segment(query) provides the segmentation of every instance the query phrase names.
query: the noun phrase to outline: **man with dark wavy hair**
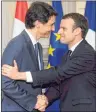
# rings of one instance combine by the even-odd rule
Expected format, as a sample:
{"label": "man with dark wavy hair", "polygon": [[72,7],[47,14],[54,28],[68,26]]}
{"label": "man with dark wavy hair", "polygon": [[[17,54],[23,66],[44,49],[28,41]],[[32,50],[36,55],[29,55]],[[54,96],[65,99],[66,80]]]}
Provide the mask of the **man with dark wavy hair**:
{"label": "man with dark wavy hair", "polygon": [[[43,68],[43,60],[42,47],[38,40],[43,37],[44,38],[50,37],[49,36],[51,31],[54,31],[54,27],[55,19],[57,15],[56,11],[48,4],[46,3],[37,1],[32,3],[26,14],[25,21],[25,23],[26,29],[24,30],[17,36],[10,41],[5,49],[5,50],[2,57],[2,64],[6,64],[13,65],[13,60],[15,59],[17,62],[18,67],[20,71],[32,71],[42,70]],[[41,94],[41,88],[42,86],[33,87],[32,83],[29,83],[32,81],[32,77],[30,73],[28,72],[26,74],[26,82],[22,80],[17,80],[17,81],[7,78],[9,77],[3,76],[2,77],[2,90],[4,94],[4,97],[2,103],[2,111],[9,112],[19,112],[32,111],[36,103],[38,93],[39,94]]]}

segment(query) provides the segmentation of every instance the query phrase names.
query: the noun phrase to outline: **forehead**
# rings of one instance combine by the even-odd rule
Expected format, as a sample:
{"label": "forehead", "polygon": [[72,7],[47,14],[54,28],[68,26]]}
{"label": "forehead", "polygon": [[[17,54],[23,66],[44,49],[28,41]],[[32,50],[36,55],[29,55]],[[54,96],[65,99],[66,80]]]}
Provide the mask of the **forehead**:
{"label": "forehead", "polygon": [[60,25],[60,27],[65,27],[69,26],[70,27],[74,25],[74,23],[73,19],[69,18],[65,18],[67,19],[62,19]]}
{"label": "forehead", "polygon": [[54,16],[51,16],[46,24],[50,24],[48,25],[55,23],[56,17],[57,16],[52,15]]}

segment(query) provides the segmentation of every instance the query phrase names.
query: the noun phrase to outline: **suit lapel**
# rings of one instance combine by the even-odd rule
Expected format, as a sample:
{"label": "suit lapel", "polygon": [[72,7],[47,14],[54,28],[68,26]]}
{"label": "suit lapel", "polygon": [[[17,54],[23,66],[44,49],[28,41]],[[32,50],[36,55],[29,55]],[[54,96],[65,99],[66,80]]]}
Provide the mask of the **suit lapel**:
{"label": "suit lapel", "polygon": [[30,38],[24,29],[23,34],[25,36],[23,36],[26,42],[28,50],[32,60],[33,61],[35,66],[38,71],[39,67],[35,54],[33,43],[32,43]]}
{"label": "suit lapel", "polygon": [[40,43],[38,46],[39,50],[39,54],[41,67],[41,70],[44,69],[43,58],[42,49],[40,45]]}
{"label": "suit lapel", "polygon": [[87,44],[86,40],[82,40],[82,41],[75,49],[72,53],[72,56],[71,54],[70,58],[73,57],[73,56],[78,54],[79,55],[82,51],[84,48],[85,44]]}

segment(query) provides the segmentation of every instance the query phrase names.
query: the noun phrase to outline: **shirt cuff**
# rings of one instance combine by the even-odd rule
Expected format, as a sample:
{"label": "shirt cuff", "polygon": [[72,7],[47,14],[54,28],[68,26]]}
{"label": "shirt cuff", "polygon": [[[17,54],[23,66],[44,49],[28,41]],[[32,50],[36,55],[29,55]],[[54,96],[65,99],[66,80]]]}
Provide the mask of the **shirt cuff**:
{"label": "shirt cuff", "polygon": [[26,72],[26,82],[31,82],[32,83],[33,82],[33,78],[32,77],[31,72],[27,71],[29,72]]}

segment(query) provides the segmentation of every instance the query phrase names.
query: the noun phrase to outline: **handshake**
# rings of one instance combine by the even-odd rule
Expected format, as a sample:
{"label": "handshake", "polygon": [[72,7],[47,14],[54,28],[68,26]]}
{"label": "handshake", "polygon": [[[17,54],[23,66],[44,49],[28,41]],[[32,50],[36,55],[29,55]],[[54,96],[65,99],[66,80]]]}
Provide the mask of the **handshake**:
{"label": "handshake", "polygon": [[35,109],[37,109],[42,112],[44,112],[46,108],[48,105],[48,100],[46,96],[44,95],[38,95],[37,98],[37,102],[35,106]]}

